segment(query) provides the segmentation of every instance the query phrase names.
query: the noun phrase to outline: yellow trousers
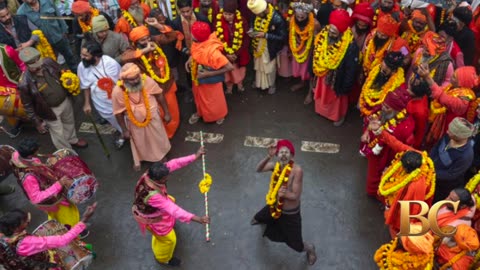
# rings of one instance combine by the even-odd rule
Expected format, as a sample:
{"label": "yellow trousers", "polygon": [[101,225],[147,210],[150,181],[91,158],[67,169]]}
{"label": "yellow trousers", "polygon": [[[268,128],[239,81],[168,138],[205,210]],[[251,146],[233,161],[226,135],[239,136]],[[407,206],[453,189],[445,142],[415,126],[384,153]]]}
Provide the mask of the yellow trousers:
{"label": "yellow trousers", "polygon": [[54,219],[56,220],[60,223],[64,225],[68,225],[72,227],[77,224],[80,220],[80,216],[79,211],[76,205],[75,205],[71,203],[67,206],[60,204],[58,206],[58,210],[55,212],[47,212],[49,221],[50,220]]}
{"label": "yellow trousers", "polygon": [[173,256],[174,251],[176,246],[176,235],[174,230],[172,228],[171,232],[164,236],[160,236],[155,234],[152,234],[152,250],[157,261],[161,263],[168,263],[171,259]]}

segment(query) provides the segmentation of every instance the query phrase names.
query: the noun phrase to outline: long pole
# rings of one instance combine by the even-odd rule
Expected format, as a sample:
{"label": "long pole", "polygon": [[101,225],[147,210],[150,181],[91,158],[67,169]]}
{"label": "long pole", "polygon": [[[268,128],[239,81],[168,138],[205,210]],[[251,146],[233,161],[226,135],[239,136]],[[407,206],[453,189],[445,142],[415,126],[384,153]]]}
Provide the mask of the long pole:
{"label": "long pole", "polygon": [[[204,193],[205,212],[206,217],[207,216],[209,215],[208,210],[208,191]],[[205,155],[202,155],[202,165],[204,180],[206,177],[206,168]],[[205,232],[206,241],[209,242],[210,240],[210,230],[209,225],[207,222],[205,229],[206,227],[206,234]],[[201,146],[204,147],[203,134],[203,133],[201,130],[200,132]]]}

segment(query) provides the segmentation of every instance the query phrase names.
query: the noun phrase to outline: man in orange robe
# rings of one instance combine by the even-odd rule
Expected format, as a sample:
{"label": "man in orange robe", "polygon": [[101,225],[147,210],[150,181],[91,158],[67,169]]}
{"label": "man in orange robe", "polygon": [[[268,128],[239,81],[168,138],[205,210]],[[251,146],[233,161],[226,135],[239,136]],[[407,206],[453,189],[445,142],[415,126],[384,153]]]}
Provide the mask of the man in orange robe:
{"label": "man in orange robe", "polygon": [[[168,137],[171,139],[175,134],[180,122],[180,116],[177,98],[176,96],[177,86],[171,69],[165,54],[158,44],[151,40],[150,33],[146,26],[134,27],[130,33],[129,37],[134,49],[128,49],[122,56],[122,60],[126,62],[134,62],[140,69],[142,73],[152,78],[162,88],[164,97],[165,97],[171,117],[169,122],[164,122]],[[170,27],[158,24],[155,24],[163,33],[172,32]],[[162,118],[165,114],[164,111],[160,108]]]}
{"label": "man in orange robe", "polygon": [[134,171],[140,171],[140,161],[158,162],[162,160],[170,150],[171,146],[161,119],[158,105],[159,103],[165,112],[164,121],[169,121],[170,116],[166,102],[162,94],[162,90],[154,80],[148,76],[142,75],[139,67],[132,63],[127,63],[122,68],[120,74],[120,80],[115,88],[113,89],[112,98],[113,111],[122,129],[124,138],[130,139],[130,143],[134,162]]}
{"label": "man in orange robe", "polygon": [[227,104],[223,90],[224,73],[231,71],[234,67],[222,52],[224,46],[222,42],[216,37],[215,33],[211,34],[210,25],[204,22],[196,21],[192,26],[191,30],[193,42],[191,49],[191,57],[185,66],[188,71],[191,67],[193,85],[192,89],[197,110],[189,119],[189,124],[195,124],[201,117],[206,122],[215,122],[219,125],[223,123],[224,119],[228,112]]}
{"label": "man in orange robe", "polygon": [[115,32],[124,34],[126,38],[127,38],[131,30],[136,27],[144,25],[144,21],[149,15],[150,11],[150,7],[144,3],[141,3],[140,0],[119,0],[119,5],[121,10],[122,16],[118,20],[115,26],[114,30]]}
{"label": "man in orange robe", "polygon": [[[446,238],[440,246],[436,252],[437,257],[437,261],[442,265],[448,264],[451,265],[449,269],[458,270],[473,269],[477,268],[470,268],[470,267],[474,260],[474,257],[470,253],[477,251],[480,245],[477,233],[474,229],[467,225],[462,224],[457,227],[455,235],[451,238]],[[460,256],[461,252],[465,255]],[[439,268],[444,270],[444,267]]]}

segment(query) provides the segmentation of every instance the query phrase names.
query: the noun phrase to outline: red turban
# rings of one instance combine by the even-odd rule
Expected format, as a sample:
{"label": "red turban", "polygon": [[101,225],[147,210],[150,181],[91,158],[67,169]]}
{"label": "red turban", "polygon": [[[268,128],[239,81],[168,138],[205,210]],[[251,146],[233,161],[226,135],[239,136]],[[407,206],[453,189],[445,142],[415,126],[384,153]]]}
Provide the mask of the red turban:
{"label": "red turban", "polygon": [[351,21],[349,13],[345,10],[341,9],[337,9],[333,11],[332,11],[329,17],[329,24],[334,25],[339,31],[341,33],[345,32],[351,24]]}
{"label": "red turban", "polygon": [[463,67],[458,68],[455,70],[455,74],[457,78],[458,84],[461,87],[472,88],[478,85],[478,76],[477,76],[475,68],[472,66],[465,66]]}
{"label": "red turban", "polygon": [[295,150],[293,145],[291,141],[284,139],[278,141],[276,147],[276,154],[278,154],[279,150],[283,147],[287,147],[293,156],[295,155]]}
{"label": "red turban", "polygon": [[142,38],[150,35],[150,33],[147,27],[143,25],[144,26],[139,26],[132,29],[129,35],[129,39],[134,43],[135,43]]}
{"label": "red turban", "polygon": [[352,19],[362,21],[370,25],[372,24],[374,15],[374,11],[370,4],[367,2],[363,3],[361,3],[356,5],[353,12]]}
{"label": "red turban", "polygon": [[416,9],[416,10],[413,11],[411,15],[411,19],[414,20],[412,19],[417,19],[423,22],[423,23],[427,23],[427,18],[421,11]]}
{"label": "red turban", "polygon": [[389,107],[398,112],[404,109],[409,101],[410,97],[406,89],[406,85],[404,84],[394,91],[388,93],[384,101],[385,105],[389,106]]}
{"label": "red turban", "polygon": [[209,37],[211,33],[211,30],[209,24],[201,21],[197,21],[192,25],[191,29],[191,33],[192,35],[198,42],[202,42],[206,41]]}
{"label": "red turban", "polygon": [[431,56],[438,55],[446,51],[446,41],[444,37],[432,31],[429,31],[424,34],[423,40],[422,38],[422,43],[425,48]]}
{"label": "red turban", "polygon": [[121,10],[128,10],[131,5],[131,0],[118,0],[119,6]]}
{"label": "red turban", "polygon": [[395,20],[392,16],[387,14],[382,16],[378,19],[377,27],[377,31],[378,31],[390,37],[393,37],[397,35],[399,29],[400,23]]}
{"label": "red turban", "polygon": [[91,8],[89,2],[81,1],[77,1],[72,4],[72,8],[71,9],[73,13],[77,15],[86,13],[90,12]]}

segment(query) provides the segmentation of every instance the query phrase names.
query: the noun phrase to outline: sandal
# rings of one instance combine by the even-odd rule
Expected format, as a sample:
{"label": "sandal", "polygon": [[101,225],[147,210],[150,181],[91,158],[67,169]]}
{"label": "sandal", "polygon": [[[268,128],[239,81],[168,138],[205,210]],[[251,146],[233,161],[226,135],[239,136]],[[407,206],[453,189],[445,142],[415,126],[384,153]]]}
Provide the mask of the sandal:
{"label": "sandal", "polygon": [[221,119],[216,121],[216,124],[221,125],[222,125],[225,119],[223,118]]}

